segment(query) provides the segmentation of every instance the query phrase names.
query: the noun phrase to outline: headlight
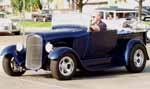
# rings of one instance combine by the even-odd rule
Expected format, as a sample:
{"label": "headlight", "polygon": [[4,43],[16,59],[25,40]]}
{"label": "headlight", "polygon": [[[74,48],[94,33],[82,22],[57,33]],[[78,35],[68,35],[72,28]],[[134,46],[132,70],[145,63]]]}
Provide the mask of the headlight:
{"label": "headlight", "polygon": [[24,48],[22,44],[17,44],[16,46],[16,50],[19,52],[21,52],[23,49]]}
{"label": "headlight", "polygon": [[48,42],[45,47],[46,52],[48,52],[48,53],[52,51],[53,49],[53,45],[49,42]]}

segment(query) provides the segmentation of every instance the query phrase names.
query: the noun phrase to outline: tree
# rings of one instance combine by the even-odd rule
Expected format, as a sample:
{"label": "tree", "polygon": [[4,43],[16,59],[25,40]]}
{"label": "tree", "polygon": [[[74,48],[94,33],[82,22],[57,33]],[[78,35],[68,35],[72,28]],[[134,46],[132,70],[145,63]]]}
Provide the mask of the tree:
{"label": "tree", "polygon": [[[26,11],[30,11],[30,7],[34,8],[33,9],[33,11],[37,11],[35,10],[43,8],[42,7],[40,1],[41,0],[25,0],[25,9]],[[11,4],[14,10],[17,11],[21,12],[23,8],[23,0],[11,0]]]}
{"label": "tree", "polygon": [[83,6],[90,0],[73,0],[74,2],[75,4],[76,2],[77,9],[80,11],[78,12],[82,12]]}
{"label": "tree", "polygon": [[11,4],[12,6],[14,11],[18,11],[21,12],[23,3],[22,0],[11,0]]}
{"label": "tree", "polygon": [[40,0],[26,0],[26,4],[25,5],[26,11],[31,11],[31,7],[33,11],[37,11],[37,10],[42,8],[42,6],[40,2]]}
{"label": "tree", "polygon": [[85,5],[95,5],[108,4],[108,2],[93,2],[89,3],[88,1],[90,0],[72,0],[72,2],[76,4],[76,6],[80,13],[82,13],[83,7]]}

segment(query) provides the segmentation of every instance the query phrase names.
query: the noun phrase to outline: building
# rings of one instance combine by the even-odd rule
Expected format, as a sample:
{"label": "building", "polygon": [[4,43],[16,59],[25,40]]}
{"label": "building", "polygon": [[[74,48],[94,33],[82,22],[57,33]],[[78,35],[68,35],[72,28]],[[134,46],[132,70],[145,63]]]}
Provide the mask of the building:
{"label": "building", "polygon": [[[108,4],[94,5],[86,5],[83,7],[83,11],[91,11],[95,9],[95,8],[102,7],[110,7],[114,6],[120,8],[133,9],[138,6],[138,2],[137,2],[134,0],[88,0],[89,4],[91,2],[108,2]],[[70,0],[70,3],[69,0],[54,0],[54,2],[52,4],[53,8],[58,9],[67,9],[72,8],[70,5],[70,4],[72,0]],[[150,0],[145,0],[143,3],[144,6],[150,6]]]}
{"label": "building", "polygon": [[54,0],[51,5],[52,8],[55,9],[68,9],[69,8],[69,4],[68,0]]}
{"label": "building", "polygon": [[9,0],[1,0],[0,3],[0,11],[11,12],[12,12],[11,3],[11,1]]}
{"label": "building", "polygon": [[[137,0],[108,0],[109,4],[108,6],[115,6],[120,8],[124,8],[133,9],[138,6],[138,2],[135,1]],[[146,0],[143,2],[143,6],[150,6],[150,0]]]}

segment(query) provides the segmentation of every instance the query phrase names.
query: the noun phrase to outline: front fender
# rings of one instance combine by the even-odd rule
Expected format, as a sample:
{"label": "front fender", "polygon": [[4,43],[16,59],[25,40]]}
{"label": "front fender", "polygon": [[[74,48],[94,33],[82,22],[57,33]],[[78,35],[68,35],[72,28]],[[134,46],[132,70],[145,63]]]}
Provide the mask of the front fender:
{"label": "front fender", "polygon": [[8,54],[16,55],[16,45],[12,45],[5,47],[1,52],[0,56],[1,55],[2,56],[4,56]]}
{"label": "front fender", "polygon": [[[140,44],[144,46],[145,47],[145,51],[146,49],[144,42],[143,42],[139,39],[133,39],[131,40],[127,43],[127,44],[125,52],[125,56],[124,54],[125,58],[125,62],[127,66],[128,65],[128,61],[130,54],[131,51],[135,44]],[[148,58],[146,59],[149,59],[148,54],[146,50],[146,52],[147,54],[146,54]]]}
{"label": "front fender", "polygon": [[24,58],[23,60],[24,54],[26,52],[23,51],[18,54],[16,50],[16,45],[12,45],[5,47],[1,52],[1,54],[0,55],[4,57],[4,56],[9,55],[10,55],[14,56],[18,65],[19,65],[23,64],[24,60]]}
{"label": "front fender", "polygon": [[75,57],[79,59],[79,57],[77,53],[71,48],[67,47],[61,47],[57,48],[51,52],[49,53],[48,58],[51,60],[58,60],[63,54],[68,53],[72,53]]}

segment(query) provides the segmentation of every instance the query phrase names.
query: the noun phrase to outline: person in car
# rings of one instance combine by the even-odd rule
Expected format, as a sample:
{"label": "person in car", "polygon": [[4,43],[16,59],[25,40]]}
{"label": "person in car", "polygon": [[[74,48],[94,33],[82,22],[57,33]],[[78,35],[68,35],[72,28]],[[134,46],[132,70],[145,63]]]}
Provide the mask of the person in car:
{"label": "person in car", "polygon": [[102,17],[100,13],[96,13],[92,16],[91,23],[91,27],[90,28],[92,32],[106,31],[107,29],[107,25],[103,22],[101,17]]}

